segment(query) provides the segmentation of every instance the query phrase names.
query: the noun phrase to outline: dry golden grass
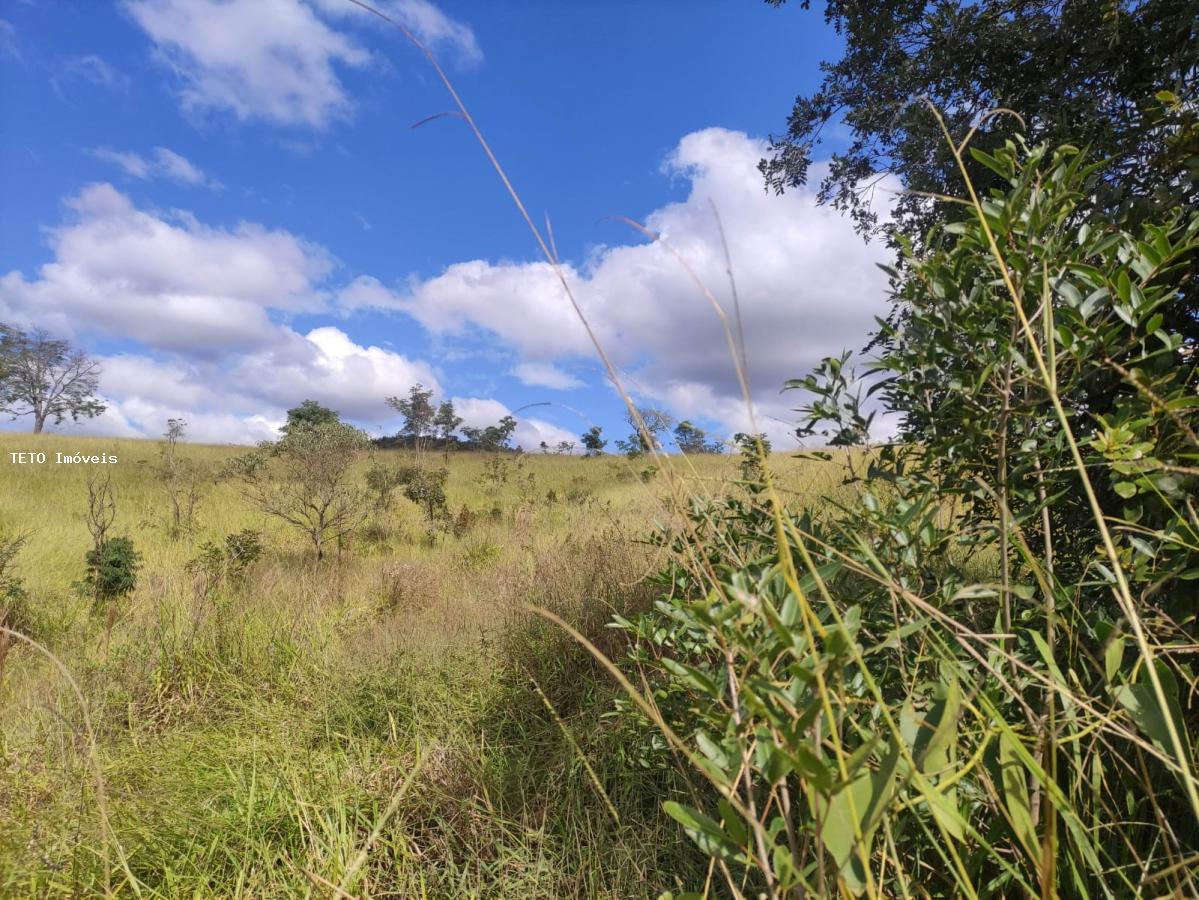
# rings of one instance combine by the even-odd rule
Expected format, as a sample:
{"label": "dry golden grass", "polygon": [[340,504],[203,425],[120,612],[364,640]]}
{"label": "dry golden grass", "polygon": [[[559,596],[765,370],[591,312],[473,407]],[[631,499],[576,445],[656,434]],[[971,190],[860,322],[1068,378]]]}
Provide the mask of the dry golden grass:
{"label": "dry golden grass", "polygon": [[[618,748],[620,726],[604,718],[613,694],[577,647],[524,612],[528,602],[550,608],[602,641],[612,612],[646,604],[654,593],[644,580],[661,566],[645,535],[671,518],[667,472],[645,477],[650,460],[505,455],[508,480],[498,485],[483,478],[489,456],[451,453],[447,494],[451,513],[471,522],[462,534],[429,537],[418,508],[397,494],[390,511],[375,511],[344,555],[316,564],[302,534],[254,509],[233,481],[216,479],[224,461],[244,448],[183,445],[180,452],[208,473],[192,533],[171,536],[157,442],[0,434],[0,532],[30,536],[16,566],[27,587],[32,630],[79,682],[95,732],[112,825],[104,829],[89,776],[79,704],[48,660],[22,644],[11,646],[0,679],[0,895],[67,894],[142,893],[154,896],[290,896],[352,880],[353,895],[430,894],[630,896],[671,887],[647,873],[701,864],[662,818],[644,783],[668,776],[629,769]],[[118,512],[112,534],[130,536],[144,558],[138,586],[109,621],[76,588],[91,541],[85,522],[87,474],[109,472]],[[262,533],[266,551],[242,583],[206,591],[184,567],[203,543],[249,527]],[[730,456],[658,460],[696,494],[732,490],[738,461]],[[835,471],[778,453],[771,464],[797,501],[830,487]],[[56,465],[55,454],[116,454],[116,465]],[[12,463],[10,452],[44,451],[45,465]],[[378,833],[360,871],[351,865],[372,833]],[[549,714],[534,685],[543,689],[559,716]],[[391,799],[411,774],[403,799]],[[594,771],[577,764],[585,752]]]}

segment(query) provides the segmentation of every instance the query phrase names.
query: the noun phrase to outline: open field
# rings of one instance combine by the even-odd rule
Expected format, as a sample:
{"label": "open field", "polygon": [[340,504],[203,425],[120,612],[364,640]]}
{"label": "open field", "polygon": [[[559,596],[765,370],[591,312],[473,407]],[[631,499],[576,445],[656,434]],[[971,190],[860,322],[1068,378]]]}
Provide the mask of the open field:
{"label": "open field", "polygon": [[[613,613],[647,606],[655,591],[644,580],[662,564],[644,540],[655,522],[671,519],[670,482],[664,473],[641,479],[647,462],[555,456],[450,455],[447,505],[462,527],[429,539],[418,508],[398,495],[389,511],[374,511],[348,550],[317,565],[301,535],[254,509],[231,480],[213,480],[225,459],[244,448],[182,445],[181,452],[208,472],[193,533],[171,537],[164,486],[156,473],[161,443],[6,434],[0,437],[0,529],[30,536],[15,565],[28,590],[29,630],[68,670],[86,703],[88,723],[70,686],[52,662],[21,643],[10,646],[0,674],[0,896],[55,896],[132,888],[151,896],[331,896],[336,885],[370,896],[647,896],[704,877],[706,861],[659,811],[676,778],[668,771],[641,768],[621,753],[622,721],[609,716],[615,691],[582,650],[523,609],[532,603],[553,610],[608,648],[614,639],[605,625]],[[84,521],[87,473],[109,470],[118,513],[113,534],[130,536],[145,558],[137,587],[110,619],[76,588],[91,539]],[[212,586],[185,568],[204,543],[247,528],[262,532],[265,550],[243,582]],[[670,460],[692,492],[728,490],[738,462],[728,456]],[[834,483],[820,465],[777,453],[771,463],[797,503]],[[56,453],[117,454],[115,466],[54,465]],[[46,465],[14,465],[14,451],[45,451]],[[486,481],[485,465],[503,458],[507,482]]]}
{"label": "open field", "polygon": [[154,0],[61,4],[0,1],[0,107],[19,139],[0,142],[0,415],[33,433],[0,432],[0,898],[637,898],[707,900],[1199,897],[1199,21],[1195,3],[1166,0],[874,3],[653,3],[442,3],[438,0]]}

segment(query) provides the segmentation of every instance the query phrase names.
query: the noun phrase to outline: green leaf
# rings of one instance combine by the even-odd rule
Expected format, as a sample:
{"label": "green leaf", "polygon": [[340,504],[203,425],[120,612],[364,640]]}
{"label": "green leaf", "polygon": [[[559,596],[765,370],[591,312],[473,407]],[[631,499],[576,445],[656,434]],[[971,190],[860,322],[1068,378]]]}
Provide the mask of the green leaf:
{"label": "green leaf", "polygon": [[1104,651],[1105,673],[1108,683],[1114,682],[1116,677],[1120,670],[1123,658],[1125,646],[1125,636],[1116,636],[1109,641]]}
{"label": "green leaf", "polygon": [[946,791],[940,790],[930,785],[925,781],[925,788],[920,792],[920,796],[927,802],[931,813],[939,825],[949,834],[959,841],[964,840],[966,823],[956,806],[956,791],[953,787]]}
{"label": "green leaf", "polygon": [[672,801],[665,801],[662,809],[672,818],[681,824],[688,835],[701,850],[711,856],[717,856],[726,861],[733,861],[738,855],[738,849],[732,840],[716,821],[698,811]]}
{"label": "green leaf", "polygon": [[666,670],[689,686],[713,698],[719,698],[720,691],[710,676],[694,667],[680,663],[670,658],[663,658],[661,662]]}
{"label": "green leaf", "polygon": [[1058,292],[1066,301],[1071,306],[1076,308],[1081,306],[1083,299],[1081,294],[1078,289],[1073,283],[1063,280],[1057,284],[1056,288]]}
{"label": "green leaf", "polygon": [[749,841],[749,832],[741,817],[732,806],[727,799],[721,798],[718,802],[718,806],[721,812],[723,828],[739,846],[747,846]]}
{"label": "green leaf", "polygon": [[1099,288],[1088,295],[1079,308],[1079,315],[1085,320],[1095,313],[1103,301],[1107,299],[1109,293],[1106,288]]}
{"label": "green leaf", "polygon": [[1141,538],[1133,535],[1127,535],[1128,542],[1139,552],[1145,556],[1151,558],[1156,558],[1156,552],[1153,547]]}
{"label": "green leaf", "polygon": [[877,770],[866,769],[829,799],[818,798],[816,802],[818,816],[823,820],[820,835],[824,847],[832,857],[846,886],[856,895],[864,890],[867,878],[862,856],[869,860],[874,833],[887,809],[895,789],[900,756],[897,744],[891,744],[881,760]]}
{"label": "green leaf", "polygon": [[971,147],[970,152],[971,156],[978,162],[994,172],[1002,178],[1006,180],[1012,178],[1012,172],[1009,164],[977,148]]}
{"label": "green leaf", "polygon": [[961,693],[957,678],[951,678],[944,690],[944,697],[935,703],[926,719],[925,727],[932,726],[933,730],[927,740],[922,746],[919,738],[915,750],[918,755],[917,759],[923,771],[937,771],[946,769],[950,762],[948,750],[954,742],[957,731],[957,725],[961,710]]}
{"label": "green leaf", "polygon": [[730,763],[724,749],[705,732],[701,730],[694,735],[696,742],[704,756],[722,769],[728,770]]}
{"label": "green leaf", "polygon": [[1122,269],[1118,273],[1115,287],[1119,298],[1126,306],[1130,304],[1132,293],[1132,285],[1126,270]]}
{"label": "green leaf", "polygon": [[1137,494],[1138,489],[1135,483],[1126,481],[1115,482],[1113,488],[1116,494],[1125,499],[1129,499]]}
{"label": "green leaf", "polygon": [[822,793],[827,792],[833,784],[833,778],[820,756],[813,752],[806,744],[798,743],[788,749],[780,748],[780,752],[784,753],[791,762],[795,771]]}
{"label": "green leaf", "polygon": [[1147,680],[1118,688],[1114,694],[1117,701],[1127,710],[1140,731],[1171,759],[1176,758],[1169,732],[1169,722],[1172,722],[1183,743],[1184,751],[1187,751],[1187,735],[1177,697],[1177,683],[1172,671],[1164,664],[1159,662],[1156,667],[1165,697],[1165,709],[1159,702],[1151,682]]}
{"label": "green leaf", "polygon": [[1014,833],[1030,858],[1036,862],[1039,858],[1039,841],[1032,818],[1030,800],[1024,766],[1019,757],[1019,752],[1015,745],[1017,738],[1006,729],[1000,732],[999,743],[999,761],[1004,792],[1004,802]]}

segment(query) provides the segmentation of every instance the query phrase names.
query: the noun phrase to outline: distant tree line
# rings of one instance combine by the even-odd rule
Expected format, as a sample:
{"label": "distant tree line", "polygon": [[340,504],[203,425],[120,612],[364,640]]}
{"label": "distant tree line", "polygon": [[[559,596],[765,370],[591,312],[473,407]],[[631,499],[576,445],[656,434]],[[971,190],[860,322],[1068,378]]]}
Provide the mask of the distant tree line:
{"label": "distant tree line", "polygon": [[[410,387],[407,394],[388,397],[386,403],[403,417],[401,426],[395,434],[374,439],[376,447],[410,449],[418,452],[435,451],[447,454],[452,451],[489,452],[521,451],[512,441],[518,422],[510,413],[488,426],[465,426],[450,399],[434,404],[432,391],[418,383]],[[714,438],[701,427],[687,420],[677,422],[663,410],[650,407],[638,407],[626,417],[633,430],[627,439],[617,439],[614,444],[620,453],[631,458],[665,449],[665,435],[672,435],[674,445],[684,454],[719,454],[727,451],[726,442]],[[543,454],[572,455],[581,448],[585,457],[603,456],[609,443],[599,425],[592,425],[576,441],[540,442],[538,448]],[[309,398],[287,412],[287,421],[280,430],[285,435],[298,426],[314,426],[341,421],[338,413]]]}
{"label": "distant tree line", "polygon": [[[60,424],[68,418],[75,422],[102,414],[107,407],[98,396],[101,365],[84,352],[40,329],[24,332],[0,322],[0,411],[14,419],[31,416],[33,433],[41,433],[47,423]],[[499,452],[519,450],[513,441],[518,422],[508,413],[491,425],[465,427],[450,398],[434,404],[433,391],[418,383],[410,387],[406,395],[389,396],[385,402],[402,417],[402,425],[395,435],[374,439],[375,446],[387,448],[398,447],[418,451],[468,451]],[[673,430],[674,443],[683,454],[723,453],[724,442],[711,439],[703,429],[687,420],[677,423],[665,410],[640,406],[626,416],[633,430],[628,438],[615,441],[618,451],[630,457],[663,450],[662,436]],[[309,398],[287,411],[286,421],[279,430],[285,438],[299,430],[308,430],[342,423],[339,413],[315,400]],[[592,425],[577,442],[562,440],[553,445],[541,441],[541,452],[571,455],[579,445],[587,457],[603,456],[608,443],[600,426]]]}

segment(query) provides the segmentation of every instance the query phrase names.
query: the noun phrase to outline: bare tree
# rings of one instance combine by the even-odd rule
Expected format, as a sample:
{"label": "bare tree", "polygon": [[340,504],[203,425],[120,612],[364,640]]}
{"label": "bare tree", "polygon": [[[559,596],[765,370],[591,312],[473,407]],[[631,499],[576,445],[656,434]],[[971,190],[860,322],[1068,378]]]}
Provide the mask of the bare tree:
{"label": "bare tree", "polygon": [[25,334],[5,327],[0,337],[0,410],[16,418],[28,415],[33,417],[33,433],[41,433],[48,419],[57,425],[69,417],[74,421],[99,415],[107,408],[95,395],[99,387],[100,365],[83,351],[72,348],[69,342],[53,338],[40,329]]}
{"label": "bare tree", "polygon": [[90,473],[87,480],[88,509],[85,518],[89,532],[92,536],[94,549],[101,550],[107,542],[108,531],[112,526],[116,516],[115,498],[112,491],[110,474],[106,469],[102,475]]}
{"label": "bare tree", "polygon": [[169,534],[173,537],[192,532],[195,523],[196,511],[200,501],[202,484],[206,473],[192,460],[181,454],[178,446],[185,436],[187,422],[180,418],[172,418],[167,421],[166,441],[161,450],[157,472],[164,485],[170,507]]}

